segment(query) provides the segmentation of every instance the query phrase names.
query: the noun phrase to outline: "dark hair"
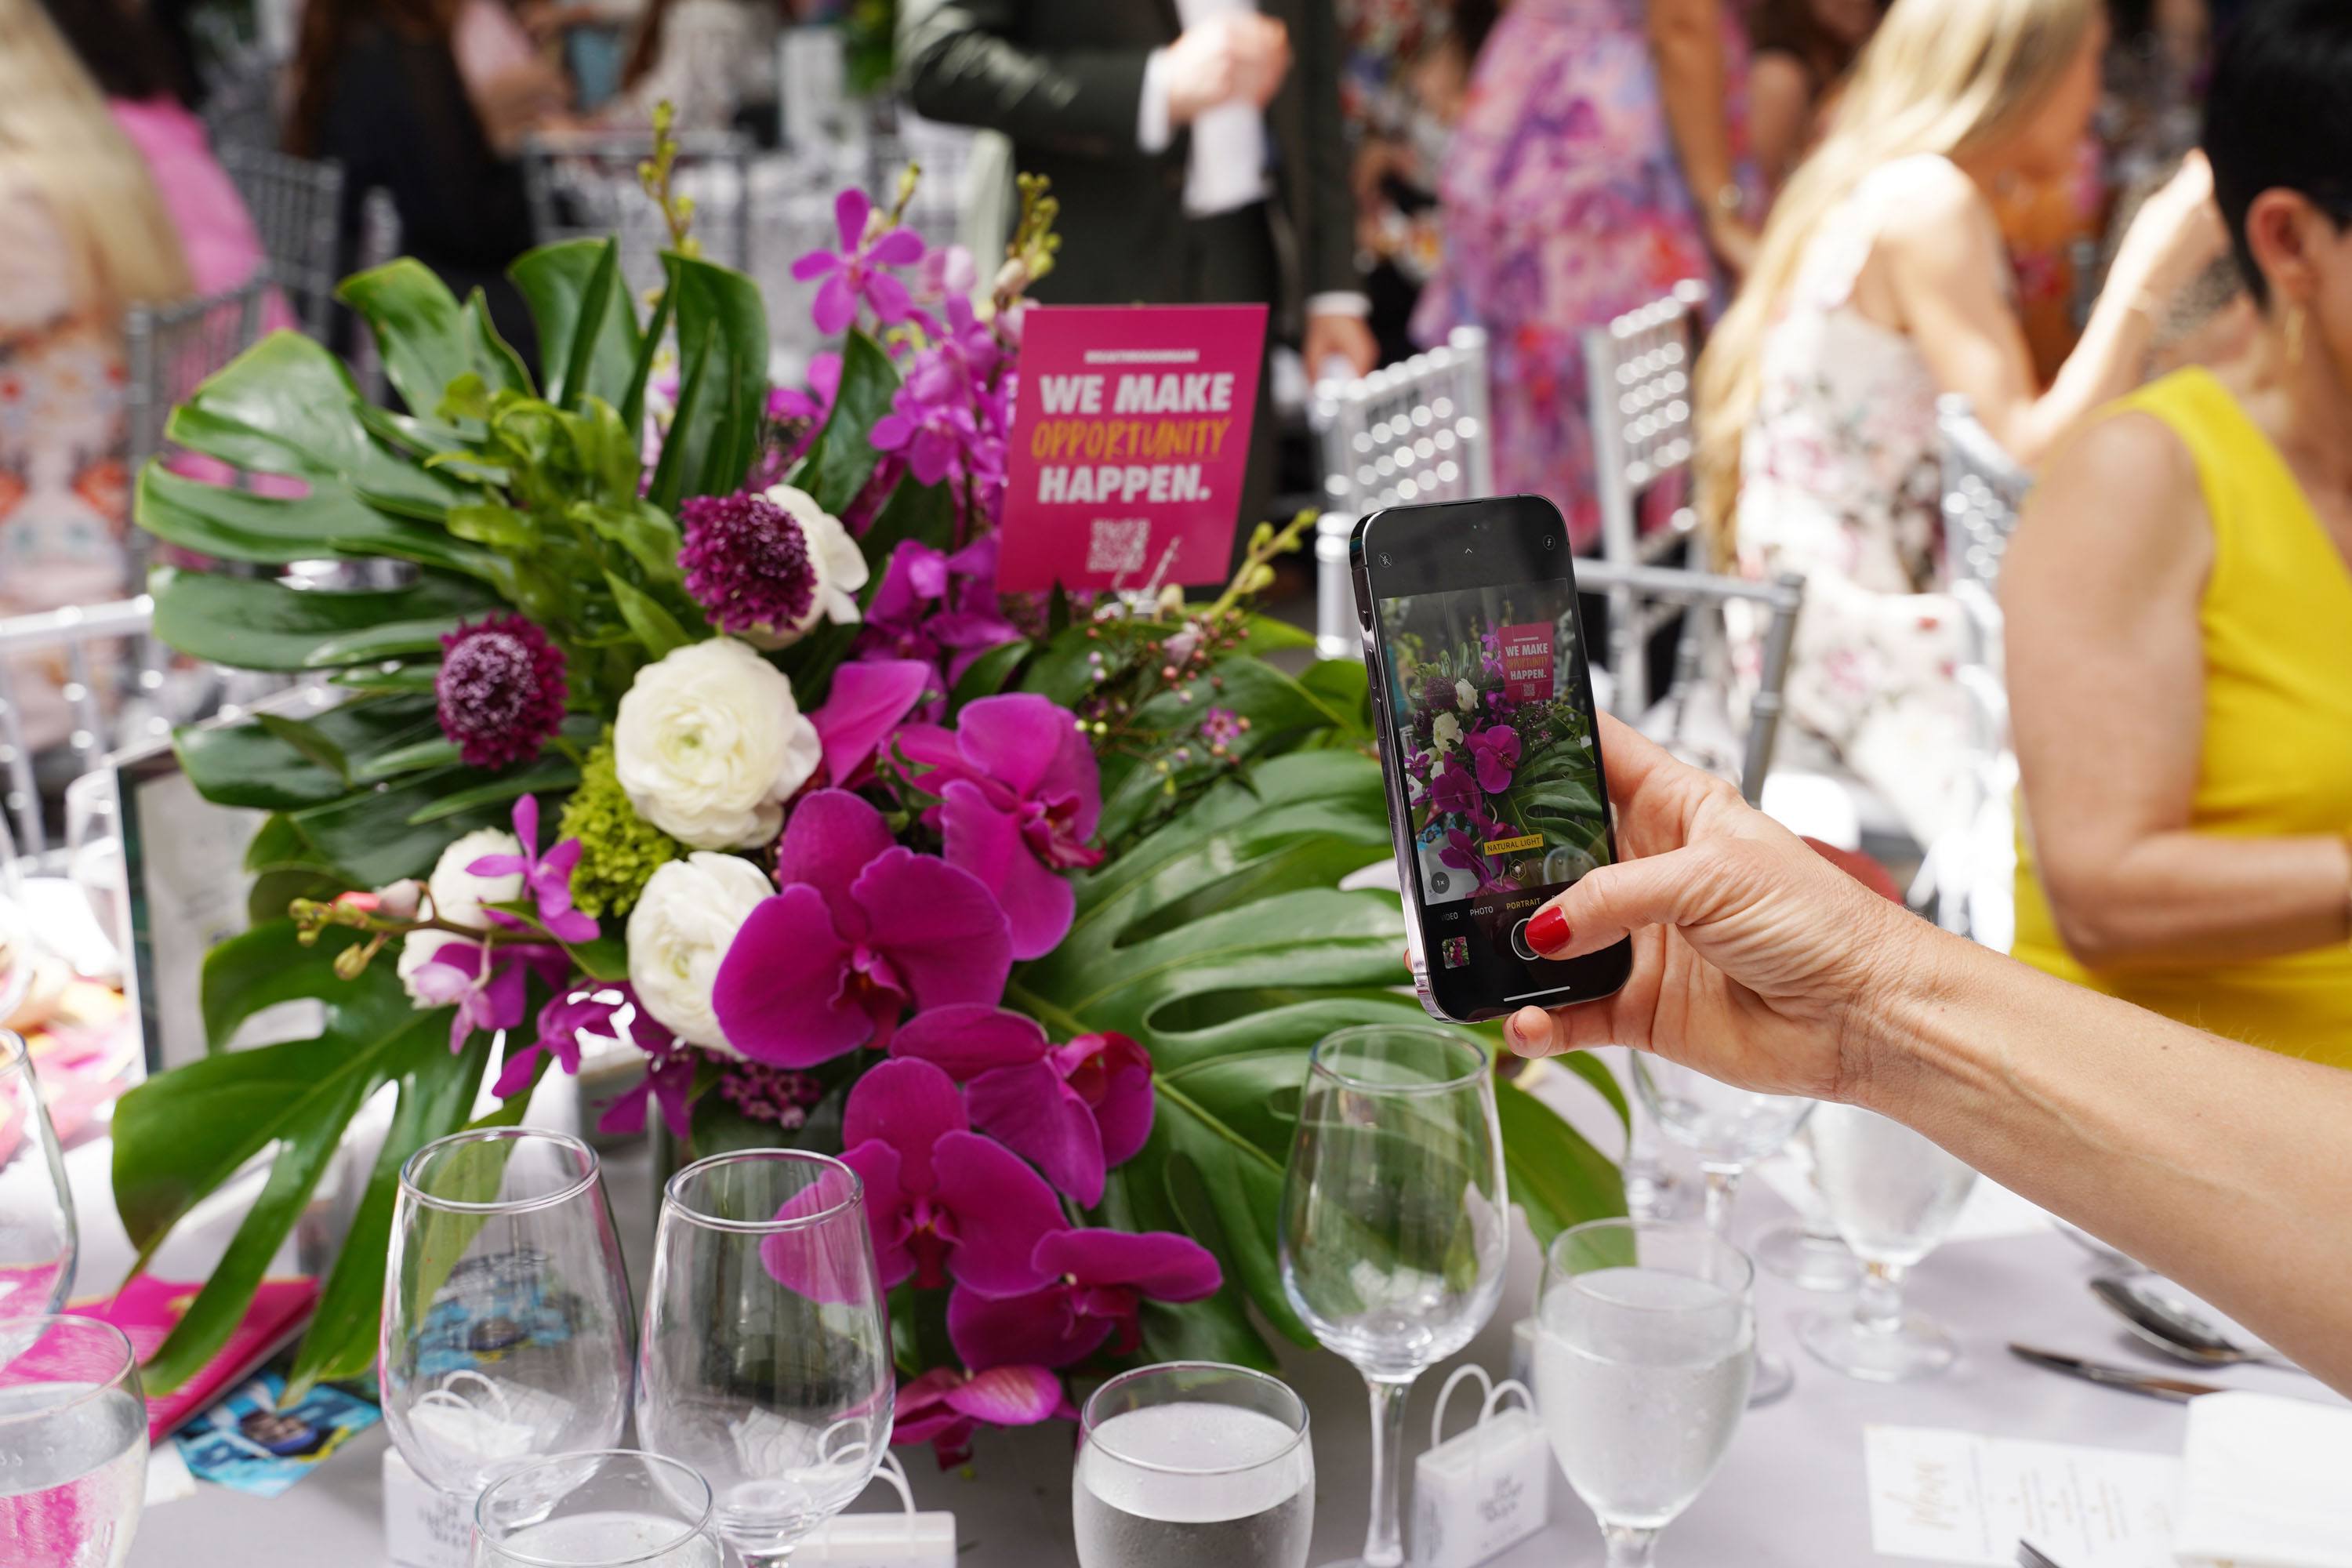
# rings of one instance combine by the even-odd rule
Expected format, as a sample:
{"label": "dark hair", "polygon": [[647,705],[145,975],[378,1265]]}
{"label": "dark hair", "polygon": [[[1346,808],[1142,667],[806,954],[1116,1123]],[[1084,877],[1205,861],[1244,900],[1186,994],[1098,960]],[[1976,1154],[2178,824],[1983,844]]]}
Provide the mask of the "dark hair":
{"label": "dark hair", "polygon": [[2352,6],[2344,0],[2259,0],[2247,7],[2222,41],[2208,96],[2203,147],[2213,167],[2216,199],[2230,231],[2236,258],[2254,300],[2266,307],[2270,291],[2252,253],[2246,225],[2252,202],[2264,192],[2282,188],[2304,195],[2341,229],[2352,223]]}
{"label": "dark hair", "polygon": [[343,58],[354,35],[370,23],[379,24],[409,41],[449,43],[457,10],[456,0],[307,0],[303,5],[292,68],[292,105],[286,130],[286,150],[302,157],[319,157],[321,129]]}
{"label": "dark hair", "polygon": [[1752,49],[1757,53],[1780,52],[1792,56],[1805,70],[1816,98],[1846,72],[1860,48],[1843,41],[1819,21],[1809,0],[1760,0],[1748,14]]}
{"label": "dark hair", "polygon": [[168,95],[192,106],[195,99],[195,82],[142,0],[43,0],[44,9],[105,97],[142,101]]}

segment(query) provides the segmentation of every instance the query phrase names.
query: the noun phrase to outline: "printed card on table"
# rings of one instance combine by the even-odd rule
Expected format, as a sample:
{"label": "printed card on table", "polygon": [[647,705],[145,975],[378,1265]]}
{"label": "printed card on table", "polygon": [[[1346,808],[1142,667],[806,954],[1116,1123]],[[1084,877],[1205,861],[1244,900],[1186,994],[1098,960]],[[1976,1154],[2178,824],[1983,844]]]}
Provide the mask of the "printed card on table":
{"label": "printed card on table", "polygon": [[1872,1426],[1864,1433],[1874,1550],[1881,1554],[1965,1568],[2007,1568],[2017,1561],[2019,1541],[2024,1540],[2066,1568],[2174,1568],[2172,1541],[2182,1463],[2170,1456],[2032,1440],[1996,1438],[1957,1430]]}
{"label": "printed card on table", "polygon": [[1001,534],[999,584],[1004,591],[1132,590],[1219,582],[1226,575],[1241,500],[1263,353],[1266,311],[1263,305],[1213,306],[1031,307],[1023,320],[1021,366]]}

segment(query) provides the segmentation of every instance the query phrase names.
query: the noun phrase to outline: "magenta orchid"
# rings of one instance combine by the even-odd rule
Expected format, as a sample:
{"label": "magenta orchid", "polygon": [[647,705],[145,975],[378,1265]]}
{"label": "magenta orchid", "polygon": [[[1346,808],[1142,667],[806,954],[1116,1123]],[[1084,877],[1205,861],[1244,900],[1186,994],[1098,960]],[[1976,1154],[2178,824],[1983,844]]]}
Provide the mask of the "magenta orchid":
{"label": "magenta orchid", "polygon": [[1431,798],[1433,809],[1444,813],[1470,814],[1481,810],[1484,805],[1470,764],[1465,759],[1452,758],[1433,778]]}
{"label": "magenta orchid", "polygon": [[931,1442],[943,1470],[970,1459],[971,1439],[981,1423],[1002,1426],[1034,1426],[1053,1417],[1073,1415],[1058,1377],[1043,1367],[998,1365],[976,1373],[954,1367],[938,1367],[899,1385],[897,1391],[893,1445]]}
{"label": "magenta orchid", "polygon": [[1140,1344],[1139,1310],[1145,1299],[1181,1303],[1204,1299],[1222,1287],[1222,1272],[1214,1256],[1192,1238],[1173,1233],[1083,1228],[1060,1231],[1039,1238],[1032,1262],[1055,1280],[1045,1289],[1019,1296],[991,1298],[959,1285],[947,1304],[950,1342],[967,1365],[982,1368],[1024,1363],[1064,1368],[1106,1348],[1111,1354],[1129,1354]]}
{"label": "magenta orchid", "polygon": [[825,703],[809,714],[823,744],[826,778],[837,787],[853,788],[872,777],[872,765],[884,742],[919,704],[937,696],[938,671],[929,664],[914,660],[878,659],[845,664],[836,672]]}
{"label": "magenta orchid", "polygon": [[793,262],[792,275],[802,282],[823,279],[812,306],[812,320],[826,334],[843,331],[854,322],[862,305],[871,310],[879,323],[888,326],[907,320],[912,299],[906,285],[884,268],[912,266],[922,259],[926,248],[919,236],[903,227],[888,227],[874,233],[876,210],[864,192],[853,189],[843,191],[835,203],[839,250],[813,250]]}
{"label": "magenta orchid", "polygon": [[950,690],[972,662],[990,649],[1022,637],[1021,630],[1005,616],[996,588],[997,545],[993,536],[983,536],[951,554],[910,539],[896,547],[867,609],[856,653],[862,658],[887,657],[924,661],[940,671],[940,691]]}
{"label": "magenta orchid", "polygon": [[1006,917],[985,885],[967,870],[898,845],[878,809],[854,794],[831,788],[808,794],[796,805],[777,848],[780,893],[755,905],[719,967],[712,1006],[725,1037],[744,1057],[777,1067],[809,1068],[864,1044],[884,1047],[908,1009],[998,1000],[1012,962]]}
{"label": "magenta orchid", "polygon": [[890,1043],[893,1057],[927,1061],[965,1086],[965,1106],[973,1125],[1034,1163],[1057,1188],[1088,1208],[1101,1202],[1107,1171],[1134,1156],[1148,1140],[1154,1115],[1150,1058],[1136,1042],[1118,1033],[1083,1037],[1059,1047],[1050,1046],[1044,1027],[1025,1016],[982,1005],[933,1009],[911,1020]]}
{"label": "magenta orchid", "polygon": [[[570,878],[583,851],[577,837],[562,840],[542,858],[537,852],[541,812],[534,795],[524,795],[512,806],[511,821],[521,848],[518,854],[481,856],[465,868],[470,875],[485,878],[520,874],[525,890],[536,901],[540,927],[561,942],[575,943],[593,941],[599,933],[598,921],[574,909]],[[523,922],[513,915],[488,909],[484,918],[509,930],[523,929]]]}
{"label": "magenta orchid", "polygon": [[601,1048],[627,1047],[657,1056],[674,1045],[674,1035],[638,1005],[634,992],[626,981],[602,982],[582,976],[542,1005],[538,1016],[535,1039],[509,1049],[492,1091],[503,1100],[530,1087],[542,1058],[551,1056],[567,1074],[577,1076],[584,1044]]}
{"label": "magenta orchid", "polygon": [[1509,788],[1514,773],[1521,759],[1521,742],[1516,730],[1506,724],[1496,723],[1469,733],[1465,740],[1479,787],[1488,795],[1501,795]]}
{"label": "magenta orchid", "polygon": [[1035,694],[1017,693],[976,700],[961,709],[955,731],[923,723],[900,730],[895,749],[919,773],[917,784],[940,799],[924,818],[942,832],[946,859],[975,875],[996,897],[1007,914],[1013,957],[1027,960],[1051,951],[1068,931],[1075,911],[1075,890],[1062,872],[1099,864],[1102,851],[1089,846],[1101,811],[1097,765],[1072,712]]}
{"label": "magenta orchid", "polygon": [[781,387],[770,391],[767,412],[772,419],[803,421],[819,426],[828,417],[837,395],[844,364],[841,353],[828,351],[812,356],[805,372],[806,390]]}
{"label": "magenta orchid", "polygon": [[535,943],[480,943],[456,939],[444,943],[408,980],[418,1000],[426,1006],[455,1005],[451,1025],[450,1050],[460,1053],[474,1032],[513,1028],[523,1021],[527,1008],[527,978],[534,973],[549,986],[562,985],[571,971],[571,961],[562,947]]}

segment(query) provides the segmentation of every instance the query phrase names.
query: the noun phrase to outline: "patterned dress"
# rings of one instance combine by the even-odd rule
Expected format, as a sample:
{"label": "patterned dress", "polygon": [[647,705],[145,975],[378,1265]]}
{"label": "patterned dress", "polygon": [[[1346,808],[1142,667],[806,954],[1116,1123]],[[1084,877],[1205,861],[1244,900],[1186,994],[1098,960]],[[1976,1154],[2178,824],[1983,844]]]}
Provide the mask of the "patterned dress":
{"label": "patterned dress", "polygon": [[[1542,493],[1563,508],[1580,546],[1599,531],[1579,332],[1665,294],[1683,279],[1714,277],[1713,263],[1668,133],[1647,35],[1644,0],[1517,0],[1507,8],[1482,50],[1440,184],[1447,229],[1445,253],[1414,317],[1415,337],[1435,342],[1455,325],[1481,325],[1490,332],[1496,484],[1503,493]],[[1725,7],[1735,153],[1743,152],[1746,47],[1735,3]]]}

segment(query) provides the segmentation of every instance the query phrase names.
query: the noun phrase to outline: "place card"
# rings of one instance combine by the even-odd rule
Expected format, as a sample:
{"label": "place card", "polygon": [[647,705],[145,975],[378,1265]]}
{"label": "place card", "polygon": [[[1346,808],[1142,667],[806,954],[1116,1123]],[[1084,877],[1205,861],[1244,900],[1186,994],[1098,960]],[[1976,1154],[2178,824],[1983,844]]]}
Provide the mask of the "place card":
{"label": "place card", "polygon": [[2011,1568],[2022,1539],[2066,1568],[2172,1568],[2175,1514],[2182,1466],[2175,1457],[2022,1439],[1996,1438],[1956,1430],[1872,1426],[1864,1432],[1874,1549],[1882,1555],[1929,1561],[1957,1568]]}

